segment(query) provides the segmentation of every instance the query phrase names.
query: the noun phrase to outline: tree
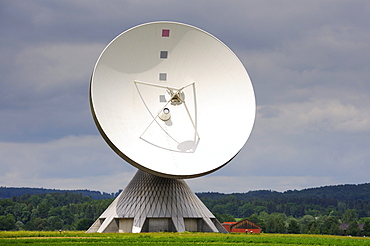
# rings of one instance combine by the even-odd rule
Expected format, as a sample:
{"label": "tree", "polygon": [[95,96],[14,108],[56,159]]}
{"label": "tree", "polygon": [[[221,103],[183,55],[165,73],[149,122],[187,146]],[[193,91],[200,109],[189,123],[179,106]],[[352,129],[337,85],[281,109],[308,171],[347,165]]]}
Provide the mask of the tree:
{"label": "tree", "polygon": [[301,229],[301,233],[304,234],[309,233],[307,232],[311,229],[310,228],[309,226],[311,222],[315,220],[316,219],[312,216],[310,215],[306,215],[302,217],[299,221],[299,222]]}
{"label": "tree", "polygon": [[349,225],[347,231],[347,235],[355,236],[359,236],[361,232],[358,224],[357,221],[352,221]]}
{"label": "tree", "polygon": [[[330,232],[332,228],[333,223],[334,224],[339,228],[339,223],[338,218],[337,218],[334,216],[329,216],[325,215],[320,217],[317,219],[319,230],[320,228],[320,233],[325,234],[330,234],[337,235]],[[334,231],[334,226],[333,229]],[[341,232],[340,234],[342,234]]]}
{"label": "tree", "polygon": [[255,208],[252,204],[248,203],[245,203],[243,206],[239,207],[238,212],[238,214],[242,217],[246,217],[250,216],[254,213],[255,209]]}
{"label": "tree", "polygon": [[269,217],[268,213],[264,211],[263,211],[259,213],[258,218],[259,222],[258,225],[261,226],[262,230],[262,231],[266,232],[266,224],[267,220]]}
{"label": "tree", "polygon": [[319,227],[318,229],[317,221],[312,221],[307,227],[309,228],[308,233],[311,234],[319,234],[320,232]]}
{"label": "tree", "polygon": [[267,212],[263,211],[259,213],[258,218],[260,221],[267,221],[268,217],[269,219],[269,214]]}
{"label": "tree", "polygon": [[220,204],[218,204],[214,206],[212,210],[213,213],[223,214],[225,210],[224,211],[224,206]]}
{"label": "tree", "polygon": [[358,219],[358,214],[357,214],[355,209],[347,209],[343,215],[342,217],[343,223],[350,223]]}
{"label": "tree", "polygon": [[301,233],[300,232],[300,227],[296,219],[293,218],[289,220],[289,224],[287,230],[288,233],[297,234]]}
{"label": "tree", "polygon": [[81,219],[77,221],[75,226],[76,230],[84,230],[84,231],[88,229],[92,224],[94,221],[94,220],[87,218],[83,218],[85,219]]}
{"label": "tree", "polygon": [[235,222],[235,218],[232,215],[228,214],[222,214],[214,213],[215,217],[219,220],[219,222],[223,223],[224,222]]}
{"label": "tree", "polygon": [[23,230],[24,226],[23,222],[19,221],[18,220],[15,224],[17,230]]}
{"label": "tree", "polygon": [[329,232],[330,235],[343,235],[343,232],[339,227],[338,223],[334,222],[332,222]]}
{"label": "tree", "polygon": [[230,214],[236,216],[240,217],[240,215],[238,213],[238,205],[234,202],[229,202],[224,205],[224,213]]}
{"label": "tree", "polygon": [[57,216],[50,216],[47,220],[48,229],[51,230],[59,230],[63,229],[63,220],[61,219]]}
{"label": "tree", "polygon": [[259,219],[257,214],[252,214],[251,216],[247,217],[248,220],[255,223],[259,225],[263,222]]}
{"label": "tree", "polygon": [[0,230],[14,230],[16,228],[15,223],[15,219],[13,215],[12,214],[8,214],[5,216],[0,216]]}
{"label": "tree", "polygon": [[24,228],[26,229],[24,230],[39,231],[46,230],[47,228],[47,222],[45,220],[38,217],[38,218],[31,219],[29,222],[27,222]]}
{"label": "tree", "polygon": [[48,217],[48,213],[49,211],[52,207],[52,205],[51,204],[42,202],[43,203],[41,203],[37,206],[37,210],[38,214],[39,217],[44,219]]}
{"label": "tree", "polygon": [[363,232],[364,236],[370,236],[370,221],[368,220],[366,221],[365,222],[363,228]]}
{"label": "tree", "polygon": [[275,214],[270,214],[269,218],[267,219],[266,226],[266,232],[271,233],[285,233],[286,229],[285,230],[285,225],[284,221],[281,216],[278,216],[281,214],[277,214],[273,213]]}
{"label": "tree", "polygon": [[[70,211],[69,209],[68,209],[64,206],[60,209],[61,213],[59,217],[64,221],[64,223],[72,225],[74,221],[73,215]],[[92,206],[88,206],[89,208]]]}

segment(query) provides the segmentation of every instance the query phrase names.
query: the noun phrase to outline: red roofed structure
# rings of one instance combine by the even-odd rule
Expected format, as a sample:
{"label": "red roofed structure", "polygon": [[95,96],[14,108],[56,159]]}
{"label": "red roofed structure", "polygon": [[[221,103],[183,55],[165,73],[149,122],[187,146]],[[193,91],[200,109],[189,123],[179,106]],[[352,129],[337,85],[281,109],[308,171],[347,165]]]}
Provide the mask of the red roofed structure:
{"label": "red roofed structure", "polygon": [[226,222],[222,223],[223,227],[229,232],[250,233],[261,233],[261,229],[262,230],[260,226],[246,219],[245,219],[238,222]]}

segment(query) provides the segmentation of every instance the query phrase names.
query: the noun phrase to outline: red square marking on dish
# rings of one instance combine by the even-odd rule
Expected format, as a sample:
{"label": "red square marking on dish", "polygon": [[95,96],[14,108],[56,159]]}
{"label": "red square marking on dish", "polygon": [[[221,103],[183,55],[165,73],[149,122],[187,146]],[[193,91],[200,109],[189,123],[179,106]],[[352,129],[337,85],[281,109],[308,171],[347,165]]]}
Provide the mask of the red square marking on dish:
{"label": "red square marking on dish", "polygon": [[170,30],[168,29],[162,29],[162,37],[169,37],[170,33]]}

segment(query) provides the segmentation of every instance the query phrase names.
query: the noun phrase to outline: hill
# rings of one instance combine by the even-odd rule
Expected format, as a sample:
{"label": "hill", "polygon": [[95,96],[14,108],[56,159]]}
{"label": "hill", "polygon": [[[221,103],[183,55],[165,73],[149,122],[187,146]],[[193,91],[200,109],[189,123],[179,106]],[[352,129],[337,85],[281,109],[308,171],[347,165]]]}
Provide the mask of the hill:
{"label": "hill", "polygon": [[[370,184],[361,184],[359,185],[339,185],[281,192],[267,190],[251,191],[244,193],[223,194],[215,192],[197,193],[201,200],[220,221],[232,221],[236,218],[247,218],[263,227],[264,232],[314,233],[329,234],[340,234],[339,223],[368,223],[370,229]],[[60,230],[86,230],[110,204],[118,193],[112,194],[97,191],[83,190],[62,190],[38,188],[28,188],[0,187],[0,230]]]}
{"label": "hill", "polygon": [[108,199],[116,197],[119,193],[120,192],[114,193],[107,193],[98,191],[84,190],[63,190],[55,189],[35,188],[23,187],[19,188],[15,187],[0,187],[0,199],[10,198],[14,197],[18,197],[27,194],[33,195],[34,194],[41,194],[62,193],[71,193],[82,194],[83,196],[90,197],[95,200],[104,199]]}
{"label": "hill", "polygon": [[349,184],[343,185],[329,186],[299,190],[291,190],[283,192],[272,191],[270,190],[250,191],[246,193],[238,193],[226,194],[211,192],[197,194],[198,196],[213,213],[228,214],[236,218],[243,218],[263,212],[270,213],[282,213],[288,216],[292,216],[297,218],[306,215],[310,215],[315,217],[333,214],[331,215],[342,216],[348,210],[355,210],[356,214],[359,218],[366,217],[370,217],[370,183],[355,185]]}
{"label": "hill", "polygon": [[269,190],[262,190],[250,191],[246,193],[235,193],[227,194],[215,192],[211,192],[197,193],[198,197],[218,200],[223,199],[231,195],[237,199],[243,201],[250,201],[258,199],[269,199],[286,198],[284,199],[293,198],[306,198],[308,197],[313,198],[332,199],[340,201],[353,201],[360,200],[370,202],[370,183],[366,183],[364,184],[350,184],[327,186],[312,188],[305,189],[301,190],[289,190],[284,192],[280,192]]}
{"label": "hill", "polygon": [[[228,194],[216,192],[204,192],[196,193],[200,199],[205,199],[220,200],[232,196],[238,200],[245,201],[251,201],[259,199],[274,199],[281,198],[279,199],[306,198],[308,197],[313,198],[332,199],[340,201],[353,201],[360,200],[370,202],[370,183],[363,184],[350,184],[327,186],[318,187],[299,190],[289,190],[284,192],[280,192],[269,190],[257,190],[244,193],[234,193]],[[64,192],[81,194],[96,200],[101,199],[108,199],[116,197],[120,191],[116,193],[110,193],[88,190],[70,190],[48,189],[43,188],[17,187],[0,187],[0,199],[11,198],[14,196],[20,196],[26,194],[39,194],[64,193]]]}

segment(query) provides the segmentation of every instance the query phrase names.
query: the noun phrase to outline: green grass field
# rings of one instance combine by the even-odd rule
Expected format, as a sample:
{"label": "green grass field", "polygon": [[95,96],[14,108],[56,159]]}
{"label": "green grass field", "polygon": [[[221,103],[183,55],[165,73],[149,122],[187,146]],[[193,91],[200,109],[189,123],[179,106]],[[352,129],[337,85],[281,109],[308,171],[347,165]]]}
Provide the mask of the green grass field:
{"label": "green grass field", "polygon": [[107,233],[101,234],[97,233],[87,234],[83,232],[40,232],[21,231],[17,232],[0,232],[0,246],[11,245],[81,245],[130,245],[134,246],[139,245],[215,245],[267,245],[271,246],[280,245],[323,245],[342,246],[346,245],[361,246],[370,245],[370,238],[319,235],[287,234],[260,234],[250,235],[233,233],[231,234],[209,233],[191,233],[187,232],[181,233],[144,233],[140,234],[122,233]]}

